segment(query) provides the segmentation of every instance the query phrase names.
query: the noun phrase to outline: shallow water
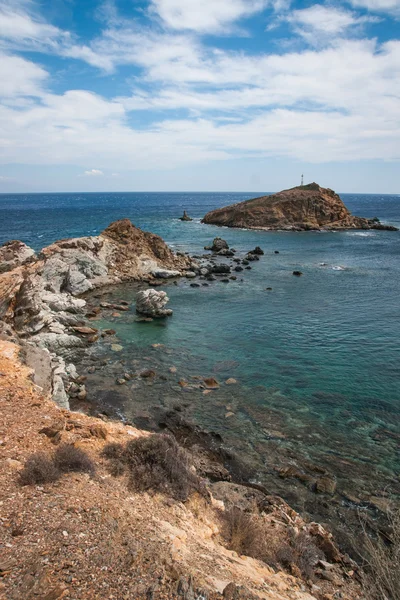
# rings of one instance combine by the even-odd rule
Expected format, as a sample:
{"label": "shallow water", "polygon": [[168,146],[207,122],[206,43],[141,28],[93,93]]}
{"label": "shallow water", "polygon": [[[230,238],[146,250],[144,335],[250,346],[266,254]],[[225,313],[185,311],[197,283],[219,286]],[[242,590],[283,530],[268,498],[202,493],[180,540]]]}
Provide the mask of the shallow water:
{"label": "shallow water", "polygon": [[[199,218],[212,208],[239,201],[255,194],[52,194],[46,195],[0,196],[0,242],[11,237],[21,239],[37,249],[61,237],[95,234],[117,218],[129,217],[136,225],[159,234],[177,250],[199,253],[218,234],[241,254],[259,244],[266,254],[248,270],[237,274],[239,280],[225,284],[218,281],[207,287],[192,288],[187,280],[166,287],[174,313],[172,319],[136,324],[133,310],[116,318],[104,315],[98,326],[115,328],[116,339],[102,341],[90,352],[111,358],[111,366],[93,379],[94,398],[107,404],[113,401],[121,414],[145,424],[158,405],[169,406],[175,401],[186,402],[189,416],[208,428],[222,432],[226,440],[261,466],[273,442],[285,460],[274,454],[274,465],[295,460],[299,454],[321,464],[337,477],[342,490],[351,488],[355,478],[361,493],[399,493],[400,405],[399,377],[400,339],[399,299],[400,295],[400,232],[371,231],[365,232],[294,233],[245,231],[202,225]],[[342,195],[353,214],[378,218],[400,227],[400,198],[396,196]],[[180,390],[177,379],[211,375],[221,382],[233,376],[239,383],[204,396],[200,390]],[[167,378],[154,384],[139,382],[117,387],[114,382],[127,368],[133,371],[148,365]],[[124,285],[110,294],[115,298],[134,301],[136,286]],[[177,220],[185,208],[195,220],[188,224]],[[111,351],[111,340],[124,346],[120,354]],[[170,375],[169,366],[177,366],[177,375]],[[293,277],[293,270],[303,271],[303,277]],[[109,388],[114,394],[102,393]]]}

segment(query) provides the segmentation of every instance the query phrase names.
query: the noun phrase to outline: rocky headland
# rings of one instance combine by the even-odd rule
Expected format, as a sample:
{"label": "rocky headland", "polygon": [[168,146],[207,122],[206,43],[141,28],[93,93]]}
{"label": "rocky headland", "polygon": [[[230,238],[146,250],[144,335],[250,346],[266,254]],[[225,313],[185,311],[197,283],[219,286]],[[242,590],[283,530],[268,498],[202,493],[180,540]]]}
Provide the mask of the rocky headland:
{"label": "rocky headland", "polygon": [[211,211],[202,219],[203,223],[221,226],[254,229],[299,231],[320,230],[372,229],[389,230],[398,230],[393,226],[381,224],[378,218],[368,219],[361,217],[353,216],[346,207],[338,194],[330,189],[320,187],[316,182],[307,185],[295,187],[272,195],[256,198]]}
{"label": "rocky headland", "polygon": [[[86,302],[82,295],[94,289],[127,281],[151,281],[161,278],[179,277],[189,270],[198,267],[194,260],[184,255],[174,254],[159,236],[141,230],[126,219],[112,224],[98,236],[61,240],[43,249],[37,254],[23,243],[15,240],[0,247],[0,328],[12,339],[23,340],[28,362],[33,361],[38,378],[47,379],[55,401],[62,406],[68,407],[68,399],[65,389],[65,380],[76,375],[75,366],[66,364],[69,352],[83,347],[97,339],[97,330],[86,326]],[[127,310],[127,306],[118,306],[114,309]]]}

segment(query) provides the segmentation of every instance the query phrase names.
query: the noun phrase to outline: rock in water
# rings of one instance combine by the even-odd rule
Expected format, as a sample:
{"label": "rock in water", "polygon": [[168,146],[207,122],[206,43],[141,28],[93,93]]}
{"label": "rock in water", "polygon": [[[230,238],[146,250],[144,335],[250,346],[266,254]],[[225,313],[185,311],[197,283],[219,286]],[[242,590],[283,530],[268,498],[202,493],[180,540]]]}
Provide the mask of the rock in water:
{"label": "rock in water", "polygon": [[204,223],[232,227],[274,230],[291,230],[298,231],[328,229],[332,230],[341,229],[379,229],[396,230],[395,227],[381,224],[374,219],[368,219],[351,215],[341,199],[333,190],[321,187],[316,183],[305,185],[285,190],[273,195],[260,197],[242,202],[212,211],[206,214],[202,221]]}
{"label": "rock in water", "polygon": [[[213,240],[213,244],[211,246],[207,246],[203,249],[208,250],[210,250],[214,252],[219,252],[223,250],[229,250],[229,246],[227,242],[221,238],[217,237]],[[204,219],[203,222],[205,222]]]}
{"label": "rock in water", "polygon": [[169,300],[166,292],[152,289],[148,289],[138,292],[136,300],[136,312],[139,314],[154,318],[154,317],[158,318],[172,315],[173,311],[170,309],[165,309],[164,307]]}
{"label": "rock in water", "polygon": [[186,211],[187,210],[184,210],[183,215],[180,219],[182,221],[192,221],[193,219],[189,216],[188,215]]}

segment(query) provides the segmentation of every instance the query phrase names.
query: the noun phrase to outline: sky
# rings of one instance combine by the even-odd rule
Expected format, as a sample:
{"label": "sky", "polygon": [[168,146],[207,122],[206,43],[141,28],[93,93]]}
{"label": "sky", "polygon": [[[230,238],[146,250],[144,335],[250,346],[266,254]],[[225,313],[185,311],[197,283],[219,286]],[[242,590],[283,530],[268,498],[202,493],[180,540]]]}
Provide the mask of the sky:
{"label": "sky", "polygon": [[298,185],[303,172],[305,182],[315,181],[340,192],[400,193],[400,0],[330,0],[324,1],[275,0],[0,0],[0,192],[97,191],[273,191]]}

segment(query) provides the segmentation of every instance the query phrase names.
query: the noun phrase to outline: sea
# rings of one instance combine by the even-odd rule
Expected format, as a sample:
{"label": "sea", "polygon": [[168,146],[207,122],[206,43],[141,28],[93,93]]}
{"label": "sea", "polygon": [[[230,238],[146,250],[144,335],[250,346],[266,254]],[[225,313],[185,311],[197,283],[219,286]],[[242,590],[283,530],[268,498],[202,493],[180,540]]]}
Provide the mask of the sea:
{"label": "sea", "polygon": [[[187,279],[165,285],[174,315],[163,322],[136,323],[133,310],[118,316],[101,317],[99,326],[116,329],[116,338],[90,351],[104,358],[104,369],[95,375],[90,395],[93,402],[115,408],[118,417],[132,420],[141,426],[155,429],[159,406],[187,411],[189,418],[209,431],[218,432],[229,446],[247,461],[252,479],[264,484],[313,517],[340,522],[342,510],[356,507],[382,509],[400,500],[400,232],[382,231],[300,232],[271,232],[222,228],[201,223],[202,216],[213,209],[265,194],[260,193],[86,193],[0,194],[0,243],[17,238],[37,250],[60,238],[97,235],[113,221],[128,217],[136,226],[159,235],[175,250],[200,256],[216,236],[223,237],[239,256],[259,245],[265,254],[233,281],[194,288]],[[351,213],[400,227],[400,195],[360,194],[340,194]],[[165,375],[162,381],[119,385],[114,382],[122,372],[147,366]],[[328,503],[312,489],[316,479],[325,473],[337,483],[335,498]],[[129,300],[133,305],[138,286],[126,284],[107,293],[109,298]],[[207,375],[218,379],[221,388],[205,396],[195,383]],[[184,209],[194,220],[190,222],[179,221]],[[230,385],[223,383],[231,377],[238,383]],[[304,273],[301,277],[292,276],[295,269]],[[89,369],[89,363],[82,359],[82,369]],[[190,382],[186,390],[178,381]]]}

